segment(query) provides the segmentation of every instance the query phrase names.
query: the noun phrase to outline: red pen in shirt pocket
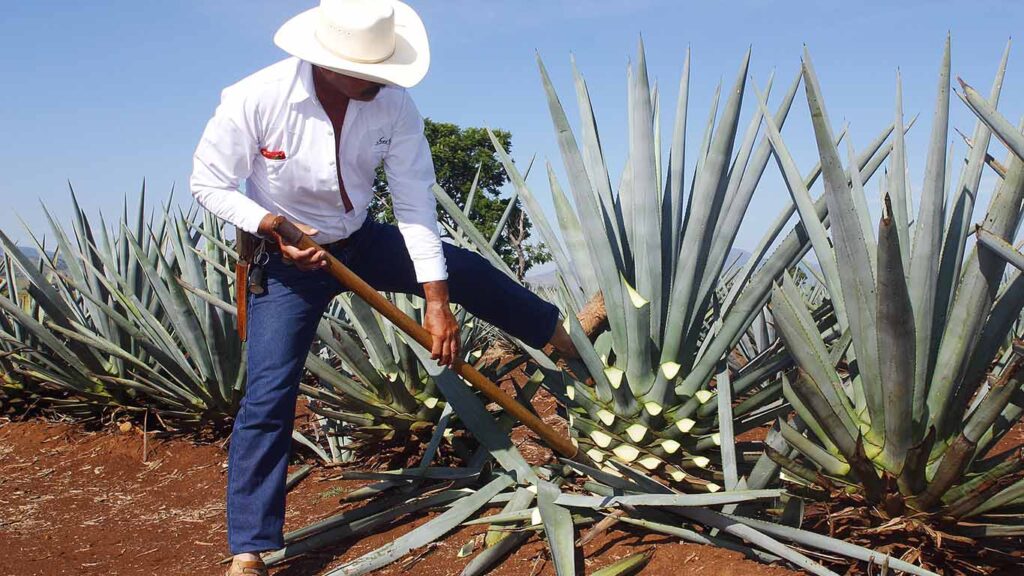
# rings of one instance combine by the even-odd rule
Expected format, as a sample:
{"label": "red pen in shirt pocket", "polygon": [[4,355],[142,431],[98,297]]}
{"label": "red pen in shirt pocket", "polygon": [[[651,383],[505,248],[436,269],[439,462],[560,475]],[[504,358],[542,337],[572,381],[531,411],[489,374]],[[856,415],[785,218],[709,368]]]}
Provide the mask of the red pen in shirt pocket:
{"label": "red pen in shirt pocket", "polygon": [[260,151],[261,155],[268,159],[273,160],[282,160],[286,159],[286,153],[282,150],[270,150],[266,148],[261,148]]}

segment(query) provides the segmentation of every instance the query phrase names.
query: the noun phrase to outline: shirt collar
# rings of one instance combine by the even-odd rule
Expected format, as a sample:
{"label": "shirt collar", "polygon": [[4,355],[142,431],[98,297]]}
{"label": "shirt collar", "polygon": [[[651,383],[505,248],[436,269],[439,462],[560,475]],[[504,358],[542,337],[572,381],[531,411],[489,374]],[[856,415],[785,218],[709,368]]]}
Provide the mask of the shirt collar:
{"label": "shirt collar", "polygon": [[[312,99],[315,92],[315,87],[313,83],[312,68],[312,64],[306,61],[299,60],[296,74],[296,78],[292,85],[288,100],[289,104],[296,104]],[[351,122],[362,108],[367,102],[356,100],[350,100],[345,123],[347,125]],[[386,85],[384,89],[388,89]]]}
{"label": "shirt collar", "polygon": [[288,98],[289,103],[299,103],[304,101],[310,99],[314,91],[312,72],[312,65],[306,61],[300,60],[297,69],[296,80],[292,85],[291,91]]}

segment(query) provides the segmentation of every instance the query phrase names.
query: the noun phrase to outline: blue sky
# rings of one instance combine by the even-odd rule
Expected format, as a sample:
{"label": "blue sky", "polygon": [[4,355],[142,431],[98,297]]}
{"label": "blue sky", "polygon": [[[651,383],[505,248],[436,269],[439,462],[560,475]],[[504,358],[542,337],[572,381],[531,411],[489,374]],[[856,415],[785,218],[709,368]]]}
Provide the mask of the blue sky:
{"label": "blue sky", "polygon": [[[463,125],[499,127],[513,132],[513,155],[523,163],[532,153],[561,165],[534,60],[535,51],[542,55],[572,116],[576,114],[569,65],[571,52],[587,78],[615,182],[625,156],[625,70],[643,33],[651,76],[659,81],[665,103],[674,103],[685,49],[693,48],[689,147],[697,148],[713,89],[720,79],[731,83],[746,48],[754,47],[750,75],[761,89],[771,69],[777,72],[777,86],[785,87],[797,72],[803,43],[810,47],[833,123],[849,122],[854,145],[863,146],[892,118],[896,68],[902,67],[907,118],[920,111],[923,119],[908,137],[910,172],[915,191],[920,185],[943,39],[952,32],[954,71],[987,94],[1004,43],[1024,19],[1024,3],[1007,0],[982,2],[922,1],[801,2],[740,0],[720,2],[556,0],[540,1],[423,0],[411,2],[425,20],[432,46],[432,72],[413,92],[423,115]],[[18,216],[40,234],[47,230],[40,201],[63,220],[70,214],[67,180],[73,183],[86,212],[116,217],[126,195],[134,203],[144,177],[153,196],[163,200],[174,185],[178,203],[190,202],[187,186],[192,150],[224,87],[285,55],[271,43],[274,31],[288,17],[314,4],[313,0],[185,0],[153,2],[110,0],[96,3],[49,1],[7,3],[0,25],[0,127],[0,149],[6,168],[0,177],[0,228],[17,239],[27,239]],[[787,194],[772,162],[739,238],[739,247],[753,247],[764,225],[780,211]],[[816,160],[802,89],[783,133],[804,171]],[[1023,113],[1024,74],[1019,55],[1012,52],[1000,110],[1013,121]],[[955,96],[952,102],[952,125],[970,134],[975,120]],[[529,181],[543,198],[548,186],[538,170]],[[663,129],[670,134],[672,115],[666,106]],[[963,142],[955,140],[957,157],[965,153]],[[744,123],[754,102],[746,98]]]}

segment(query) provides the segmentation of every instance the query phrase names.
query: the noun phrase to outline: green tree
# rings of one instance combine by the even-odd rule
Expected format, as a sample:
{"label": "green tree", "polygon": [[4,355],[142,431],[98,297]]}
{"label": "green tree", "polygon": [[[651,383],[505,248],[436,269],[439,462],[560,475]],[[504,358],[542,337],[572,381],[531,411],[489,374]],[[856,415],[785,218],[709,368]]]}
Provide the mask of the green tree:
{"label": "green tree", "polygon": [[[443,123],[425,119],[425,135],[430,145],[438,184],[464,209],[474,180],[477,177],[477,190],[471,206],[471,219],[484,235],[490,239],[510,199],[501,197],[501,187],[508,182],[508,177],[496,155],[485,129],[473,127],[462,128],[452,123]],[[552,257],[542,244],[531,241],[532,225],[518,201],[495,246],[497,253],[521,279],[531,266],[549,261]],[[374,188],[375,198],[369,209],[378,221],[395,222],[386,177],[382,168],[378,168]],[[503,130],[494,130],[495,135],[506,150],[511,150],[511,133]],[[450,217],[439,207],[438,218],[449,226],[456,226]]]}

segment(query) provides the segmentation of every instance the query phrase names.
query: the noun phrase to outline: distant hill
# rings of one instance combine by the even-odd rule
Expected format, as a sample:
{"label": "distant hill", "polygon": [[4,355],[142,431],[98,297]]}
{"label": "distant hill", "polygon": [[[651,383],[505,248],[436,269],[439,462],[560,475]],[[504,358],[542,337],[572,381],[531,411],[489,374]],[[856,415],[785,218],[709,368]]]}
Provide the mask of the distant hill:
{"label": "distant hill", "polygon": [[[22,246],[20,245],[16,247],[25,256],[34,261],[40,259],[41,255],[37,248],[30,246]],[[58,258],[57,267],[58,270],[66,270],[67,266],[63,259]],[[0,247],[0,259],[3,259],[4,255],[4,251]],[[48,254],[48,259],[52,259],[54,252],[50,251]]]}

